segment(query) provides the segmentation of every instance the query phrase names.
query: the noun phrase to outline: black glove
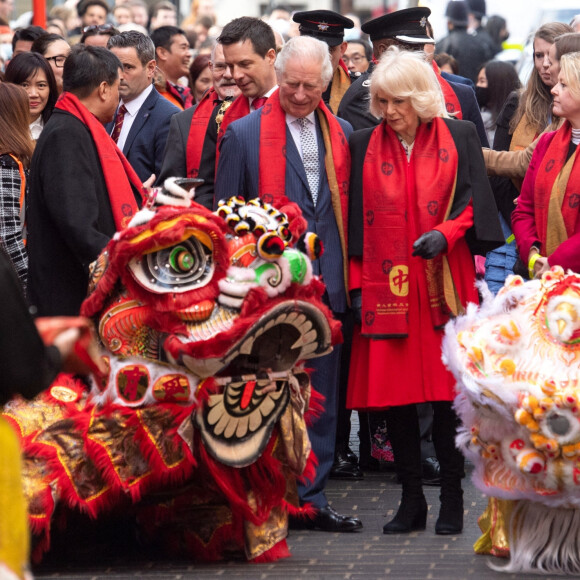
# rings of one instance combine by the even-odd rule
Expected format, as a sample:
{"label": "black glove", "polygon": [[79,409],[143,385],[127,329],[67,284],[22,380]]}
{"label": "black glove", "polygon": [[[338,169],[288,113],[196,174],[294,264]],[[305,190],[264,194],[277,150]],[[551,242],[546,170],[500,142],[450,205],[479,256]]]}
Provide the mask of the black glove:
{"label": "black glove", "polygon": [[420,236],[413,244],[413,250],[412,255],[421,257],[425,259],[432,259],[447,249],[447,241],[444,235],[440,232],[436,230],[431,230]]}
{"label": "black glove", "polygon": [[362,289],[358,288],[354,289],[349,293],[351,302],[351,307],[355,324],[362,325]]}

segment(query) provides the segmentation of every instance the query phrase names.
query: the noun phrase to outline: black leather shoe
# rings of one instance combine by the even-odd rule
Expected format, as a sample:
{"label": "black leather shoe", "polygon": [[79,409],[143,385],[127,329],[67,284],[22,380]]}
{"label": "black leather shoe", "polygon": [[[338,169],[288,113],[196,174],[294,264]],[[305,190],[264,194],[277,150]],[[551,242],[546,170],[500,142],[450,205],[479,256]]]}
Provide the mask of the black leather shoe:
{"label": "black leather shoe", "polygon": [[436,457],[428,457],[422,461],[422,481],[423,485],[439,486],[441,484],[440,471],[440,466],[438,461]]}
{"label": "black leather shoe", "polygon": [[326,507],[319,509],[314,517],[310,520],[314,529],[331,532],[350,532],[358,530],[363,527],[361,520],[359,518],[347,516],[340,514],[329,505],[326,506]]}
{"label": "black leather shoe", "polygon": [[359,460],[357,456],[352,450],[349,446],[347,446],[345,452],[347,458],[353,465],[358,466],[359,462]]}
{"label": "black leather shoe", "polygon": [[343,451],[340,451],[335,454],[335,459],[329,475],[330,479],[338,479],[361,480],[365,477],[357,465],[352,463],[348,458],[347,453]]}
{"label": "black leather shoe", "polygon": [[391,521],[384,525],[383,529],[383,533],[388,534],[408,533],[419,530],[424,530],[426,526],[427,510],[427,504],[424,496],[420,496],[412,499],[403,498],[396,515]]}

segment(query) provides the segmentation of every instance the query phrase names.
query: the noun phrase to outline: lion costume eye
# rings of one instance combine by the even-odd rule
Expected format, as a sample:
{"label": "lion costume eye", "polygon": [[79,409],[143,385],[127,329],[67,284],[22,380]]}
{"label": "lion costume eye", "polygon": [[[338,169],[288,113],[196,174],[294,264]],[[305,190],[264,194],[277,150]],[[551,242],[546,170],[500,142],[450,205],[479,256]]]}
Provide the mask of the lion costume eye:
{"label": "lion costume eye", "polygon": [[133,275],[139,283],[149,290],[156,293],[173,292],[183,292],[202,287],[211,280],[214,272],[213,249],[208,238],[205,243],[196,237],[192,236],[175,245],[145,254],[141,257],[130,262],[129,267]]}

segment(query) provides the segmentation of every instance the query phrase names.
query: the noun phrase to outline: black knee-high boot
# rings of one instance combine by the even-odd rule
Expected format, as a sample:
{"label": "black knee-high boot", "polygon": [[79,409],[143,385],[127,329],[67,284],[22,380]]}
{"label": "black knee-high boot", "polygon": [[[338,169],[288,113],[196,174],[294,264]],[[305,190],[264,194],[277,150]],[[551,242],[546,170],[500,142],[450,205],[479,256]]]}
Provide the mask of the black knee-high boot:
{"label": "black knee-high boot", "polygon": [[464,457],[455,445],[455,437],[459,421],[451,402],[440,401],[432,403],[434,412],[433,429],[433,440],[441,471],[440,513],[435,528],[435,533],[442,535],[448,535],[461,533],[463,526],[463,491],[461,485],[461,480],[464,469]]}
{"label": "black knee-high boot", "polygon": [[387,412],[387,428],[394,455],[396,472],[402,484],[402,498],[399,508],[395,517],[382,528],[385,534],[408,533],[414,530],[424,530],[426,525],[427,506],[422,487],[422,475],[420,437],[416,405],[406,405],[391,408]]}

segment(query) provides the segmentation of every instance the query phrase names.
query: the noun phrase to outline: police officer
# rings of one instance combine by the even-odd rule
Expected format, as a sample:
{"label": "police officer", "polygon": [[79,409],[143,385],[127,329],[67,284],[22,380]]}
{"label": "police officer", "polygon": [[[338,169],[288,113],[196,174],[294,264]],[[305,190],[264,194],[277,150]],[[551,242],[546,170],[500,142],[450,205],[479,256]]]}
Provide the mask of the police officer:
{"label": "police officer", "polygon": [[328,10],[298,11],[293,16],[293,20],[299,24],[299,31],[301,36],[312,36],[324,42],[328,45],[334,73],[332,80],[323,94],[323,100],[335,114],[344,95],[351,84],[352,78],[357,78],[358,74],[351,76],[342,58],[347,48],[347,44],[344,40],[344,30],[354,28],[354,22],[338,13]]}
{"label": "police officer", "polygon": [[[373,53],[376,60],[393,44],[407,50],[422,50],[426,44],[434,44],[434,40],[427,34],[428,18],[431,13],[430,9],[425,7],[414,7],[393,12],[371,20],[362,25],[362,30],[369,35],[373,45]],[[338,116],[350,122],[355,130],[372,127],[379,123],[380,119],[375,118],[369,111],[369,90],[370,82],[369,77],[373,69],[372,63],[367,72],[361,74],[344,96],[338,111]],[[460,84],[451,79],[452,75],[442,72],[441,75],[452,88],[460,105],[463,119],[474,122],[483,147],[487,147],[487,138],[474,92],[469,86]]]}

